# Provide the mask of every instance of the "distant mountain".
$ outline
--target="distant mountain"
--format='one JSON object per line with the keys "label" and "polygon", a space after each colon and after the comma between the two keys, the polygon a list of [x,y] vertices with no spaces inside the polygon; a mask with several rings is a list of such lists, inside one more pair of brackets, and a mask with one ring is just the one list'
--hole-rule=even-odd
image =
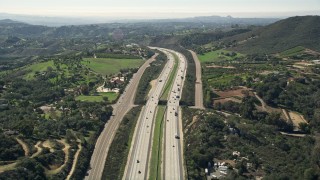
{"label": "distant mountain", "polygon": [[224,39],[224,42],[229,43],[236,43],[236,47],[233,47],[233,49],[241,52],[248,53],[275,53],[283,51],[297,46],[301,46],[315,50],[320,52],[320,16],[298,16],[294,17],[291,17],[277,22],[264,27],[259,28],[255,30]]}
{"label": "distant mountain", "polygon": [[265,25],[273,23],[281,19],[277,18],[236,18],[229,16],[225,17],[219,16],[200,16],[198,17],[185,18],[175,19],[169,19],[155,20],[153,21],[164,22],[191,22],[196,23],[200,22],[205,23],[224,24],[237,24],[256,25]]}
{"label": "distant mountain", "polygon": [[26,24],[18,21],[14,21],[10,19],[3,19],[1,20],[0,21],[0,25],[5,25],[20,24]]}
{"label": "distant mountain", "polygon": [[0,19],[10,19],[27,23],[35,25],[54,26],[77,25],[99,24],[104,23],[127,23],[150,22],[174,22],[197,23],[221,24],[235,24],[258,25],[266,25],[280,20],[276,18],[234,18],[230,16],[225,17],[217,16],[204,16],[185,18],[160,19],[119,19],[103,17],[78,17],[80,18],[72,17],[52,17],[40,16],[22,15],[14,14],[0,13]]}
{"label": "distant mountain", "polygon": [[102,20],[98,21],[87,19],[80,18],[64,17],[52,17],[42,16],[22,15],[16,14],[0,13],[0,19],[11,19],[16,21],[23,22],[34,25],[39,25],[55,27],[59,26],[70,25],[75,25],[92,24],[106,22]]}

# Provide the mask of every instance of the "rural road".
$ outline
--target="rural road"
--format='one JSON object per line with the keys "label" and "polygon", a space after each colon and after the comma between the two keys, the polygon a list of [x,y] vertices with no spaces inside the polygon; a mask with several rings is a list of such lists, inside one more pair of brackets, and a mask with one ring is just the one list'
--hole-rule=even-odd
{"label": "rural road", "polygon": [[130,179],[134,180],[143,179],[148,179],[150,152],[151,154],[151,149],[153,133],[153,128],[155,119],[156,111],[160,97],[168,80],[174,65],[174,57],[167,53],[168,61],[162,71],[158,78],[154,88],[149,95],[148,100],[146,104],[141,111],[133,137],[132,145],[130,150],[127,163],[124,174],[123,179]]}
{"label": "rural road", "polygon": [[201,64],[198,58],[196,53],[194,51],[190,50],[189,51],[192,55],[195,63],[196,71],[196,75],[195,92],[195,104],[194,108],[200,109],[204,109],[203,100],[203,92],[202,79],[201,75],[202,76]]}
{"label": "rural road", "polygon": [[88,172],[88,176],[85,177],[86,180],[101,180],[105,162],[107,157],[108,151],[115,135],[120,123],[127,112],[131,110],[134,105],[134,99],[138,84],[145,70],[149,65],[149,64],[155,60],[156,54],[145,62],[133,76],[130,82],[127,86],[124,92],[120,97],[115,105],[113,105],[114,110],[113,111],[113,116],[107,122],[96,143],[94,151],[91,158],[89,171]]}
{"label": "rural road", "polygon": [[183,150],[183,145],[182,122],[182,116],[181,111],[179,107],[179,103],[181,96],[187,69],[187,65],[185,57],[181,54],[177,52],[169,50],[170,52],[176,54],[179,60],[179,63],[176,75],[169,95],[166,112],[165,113],[164,147],[163,160],[163,179],[168,179],[180,180],[184,179]]}

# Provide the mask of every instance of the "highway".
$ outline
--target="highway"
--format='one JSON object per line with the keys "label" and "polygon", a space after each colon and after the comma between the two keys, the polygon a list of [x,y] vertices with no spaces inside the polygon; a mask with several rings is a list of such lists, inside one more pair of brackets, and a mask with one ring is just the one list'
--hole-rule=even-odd
{"label": "highway", "polygon": [[159,100],[164,89],[165,85],[168,80],[174,65],[174,58],[171,54],[164,51],[168,57],[168,61],[162,71],[158,78],[154,88],[150,93],[146,105],[142,108],[133,137],[132,145],[130,150],[127,163],[124,174],[123,179],[130,179],[134,180],[143,179],[148,179],[149,163],[151,149],[153,132],[153,128],[155,119],[156,111],[158,104]]}
{"label": "highway", "polygon": [[195,63],[196,69],[196,76],[195,93],[195,107],[193,108],[204,109],[203,100],[203,92],[202,81],[201,74],[202,76],[201,68],[201,64],[198,58],[196,53],[194,51],[190,50],[189,51],[192,55]]}
{"label": "highway", "polygon": [[128,111],[130,111],[133,106],[134,108],[134,99],[138,85],[142,75],[151,62],[155,60],[157,54],[145,62],[133,76],[130,82],[127,86],[124,92],[120,97],[115,105],[113,105],[113,114],[106,124],[98,139],[97,140],[94,151],[91,158],[90,164],[90,168],[88,172],[88,176],[85,177],[86,180],[99,180],[101,179],[108,151],[117,130],[123,118]]}
{"label": "highway", "polygon": [[169,96],[167,105],[167,109],[165,113],[165,120],[164,141],[163,168],[162,166],[163,172],[163,179],[172,179],[177,180],[184,179],[183,150],[183,143],[182,120],[182,116],[181,111],[179,107],[179,103],[181,96],[187,69],[187,65],[185,57],[181,54],[170,50],[171,53],[175,53],[179,59],[179,63],[177,73]]}

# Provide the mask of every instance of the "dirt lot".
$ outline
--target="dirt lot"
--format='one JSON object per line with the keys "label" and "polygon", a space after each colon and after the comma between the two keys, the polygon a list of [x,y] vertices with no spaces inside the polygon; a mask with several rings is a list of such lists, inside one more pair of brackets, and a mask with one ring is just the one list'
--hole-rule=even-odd
{"label": "dirt lot", "polygon": [[299,114],[295,112],[289,111],[289,115],[293,124],[295,127],[299,127],[299,124],[302,123],[307,123],[307,122],[302,115]]}
{"label": "dirt lot", "polygon": [[214,90],[214,93],[221,97],[215,98],[213,100],[213,104],[216,105],[217,103],[221,103],[222,104],[226,102],[231,101],[239,103],[241,103],[242,98],[244,97],[246,92],[251,96],[254,96],[253,92],[251,91],[252,89],[244,87],[236,87],[236,88],[229,90],[222,91],[218,90]]}
{"label": "dirt lot", "polygon": [[229,101],[238,102],[236,103],[241,103],[241,100],[239,99],[235,99],[237,98],[229,97],[231,98],[226,98],[216,99],[213,101],[215,106],[217,103],[221,103],[221,104],[225,103]]}
{"label": "dirt lot", "polygon": [[249,91],[249,95],[251,96],[255,96],[254,95],[251,91],[252,90],[251,88],[241,87],[237,87],[236,89],[223,91],[215,90],[214,89],[214,93],[215,93],[221,97],[219,98],[227,98],[236,96],[237,97],[243,98],[245,96],[244,92],[247,91]]}

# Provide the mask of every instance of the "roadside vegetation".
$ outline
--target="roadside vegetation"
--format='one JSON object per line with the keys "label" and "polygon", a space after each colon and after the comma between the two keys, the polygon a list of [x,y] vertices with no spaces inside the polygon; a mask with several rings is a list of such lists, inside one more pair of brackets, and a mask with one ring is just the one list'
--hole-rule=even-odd
{"label": "roadside vegetation", "polygon": [[[203,169],[212,167],[207,164],[212,164],[219,162],[225,162],[228,168],[226,178],[231,179],[241,179],[252,178],[256,176],[263,176],[267,179],[289,178],[300,179],[307,179],[319,177],[318,165],[319,153],[317,151],[319,147],[316,143],[314,138],[310,136],[304,138],[288,137],[276,132],[275,126],[266,124],[260,120],[250,120],[233,116],[228,117],[208,111],[200,111],[185,109],[184,112],[185,134],[185,157],[188,179],[201,179],[206,177]],[[234,152],[241,152],[235,156]]]}
{"label": "roadside vegetation", "polygon": [[138,88],[136,94],[135,100],[135,104],[139,104],[140,105],[145,104],[149,91],[151,88],[150,82],[158,77],[162,71],[167,61],[167,58],[165,54],[159,51],[159,55],[156,57],[156,61],[152,62],[148,68],[147,67],[141,78],[139,82]]}
{"label": "roadside vegetation", "polygon": [[158,110],[157,112],[153,137],[152,151],[150,163],[149,179],[151,180],[156,179],[161,179],[161,175],[162,153],[162,148],[163,136],[164,124],[162,123],[165,123],[164,118],[166,107],[164,106],[158,106]]}
{"label": "roadside vegetation", "polygon": [[130,111],[128,112],[122,121],[117,131],[110,147],[104,168],[102,176],[102,179],[111,179],[118,180],[122,179],[127,161],[128,156],[130,149],[133,136],[137,121],[139,117],[139,115],[141,111],[141,106],[137,106],[139,107],[135,107]]}

